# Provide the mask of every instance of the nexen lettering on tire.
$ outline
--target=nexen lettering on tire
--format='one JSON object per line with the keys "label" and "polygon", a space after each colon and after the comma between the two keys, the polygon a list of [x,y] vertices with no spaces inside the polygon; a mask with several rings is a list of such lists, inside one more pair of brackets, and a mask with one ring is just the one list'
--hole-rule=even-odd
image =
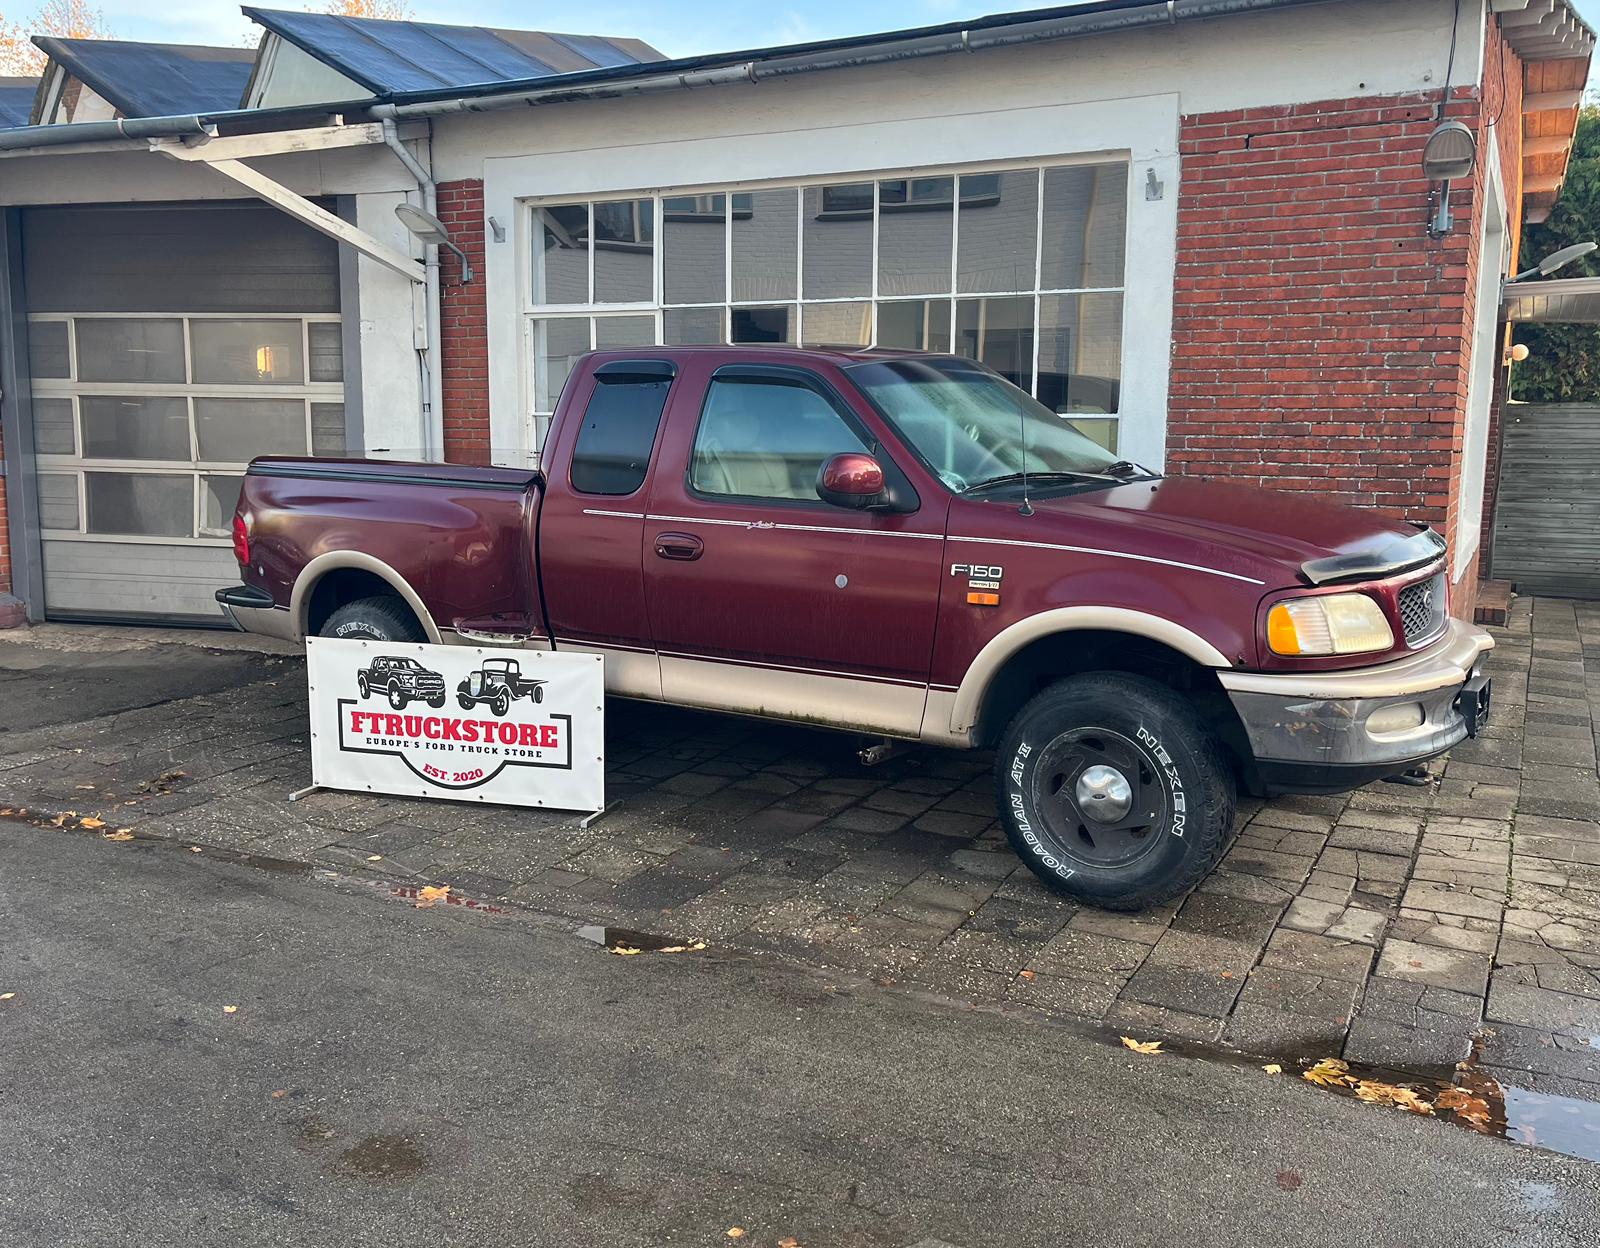
{"label": "nexen lettering on tire", "polygon": [[1172,823],[1170,834],[1181,839],[1185,833],[1187,803],[1182,779],[1169,754],[1157,738],[1141,724],[1137,729],[1137,740],[1152,750],[1168,780],[1172,799]]}

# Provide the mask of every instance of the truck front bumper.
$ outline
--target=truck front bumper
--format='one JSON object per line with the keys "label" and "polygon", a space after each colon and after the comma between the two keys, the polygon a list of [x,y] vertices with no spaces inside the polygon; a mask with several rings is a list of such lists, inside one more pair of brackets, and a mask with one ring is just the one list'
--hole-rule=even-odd
{"label": "truck front bumper", "polygon": [[1454,619],[1441,639],[1419,653],[1379,666],[1350,671],[1271,674],[1222,671],[1217,674],[1240,719],[1252,750],[1258,781],[1264,792],[1339,792],[1403,771],[1440,755],[1479,729],[1489,711],[1490,687],[1479,662],[1494,643],[1486,632]]}

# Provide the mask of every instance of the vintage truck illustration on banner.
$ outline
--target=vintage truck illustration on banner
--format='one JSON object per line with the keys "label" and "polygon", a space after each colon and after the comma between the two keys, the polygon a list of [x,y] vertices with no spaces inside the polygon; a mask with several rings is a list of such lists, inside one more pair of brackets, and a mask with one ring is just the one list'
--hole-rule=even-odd
{"label": "vintage truck illustration on banner", "polygon": [[543,701],[542,688],[546,681],[524,676],[517,660],[508,658],[493,658],[484,661],[480,668],[472,672],[457,687],[457,702],[464,711],[486,702],[497,716],[507,715],[513,700],[528,696],[535,704]]}

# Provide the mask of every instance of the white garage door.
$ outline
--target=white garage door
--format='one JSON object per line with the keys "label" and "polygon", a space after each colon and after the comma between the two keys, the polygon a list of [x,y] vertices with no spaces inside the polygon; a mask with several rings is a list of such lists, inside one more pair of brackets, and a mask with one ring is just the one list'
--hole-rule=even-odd
{"label": "white garage door", "polygon": [[244,466],[261,454],[342,454],[346,443],[337,254],[333,243],[269,209],[252,205],[37,209],[24,215],[23,230],[45,608],[51,618],[105,618],[219,622],[213,591],[237,580],[228,532]]}

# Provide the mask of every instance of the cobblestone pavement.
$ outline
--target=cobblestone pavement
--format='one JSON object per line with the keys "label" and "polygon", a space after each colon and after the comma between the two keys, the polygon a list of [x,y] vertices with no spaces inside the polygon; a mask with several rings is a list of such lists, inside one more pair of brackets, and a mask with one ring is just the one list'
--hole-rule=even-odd
{"label": "cobblestone pavement", "polygon": [[518,903],[574,920],[705,938],[987,1005],[1010,1003],[1103,1022],[1129,1034],[1188,1038],[1276,1056],[1334,1056],[1410,1068],[1456,1062],[1477,1041],[1478,1061],[1526,1088],[1600,1100],[1600,785],[1596,778],[1596,713],[1600,706],[1600,603],[1520,599],[1492,657],[1496,713],[1485,735],[1456,749],[1428,789],[1378,783],[1351,795],[1244,803],[1238,836],[1219,869],[1180,903],[1124,916],[1077,907],[1045,891],[1011,853],[995,821],[989,757],[923,749],[864,770],[846,736],[618,702],[609,706],[609,796],[621,803],[587,829],[572,815],[324,792],[290,805],[287,793],[309,783],[303,672],[296,658],[261,658],[260,678],[234,689],[61,726],[8,734],[0,764],[0,799],[45,818],[66,810],[151,834]]}

